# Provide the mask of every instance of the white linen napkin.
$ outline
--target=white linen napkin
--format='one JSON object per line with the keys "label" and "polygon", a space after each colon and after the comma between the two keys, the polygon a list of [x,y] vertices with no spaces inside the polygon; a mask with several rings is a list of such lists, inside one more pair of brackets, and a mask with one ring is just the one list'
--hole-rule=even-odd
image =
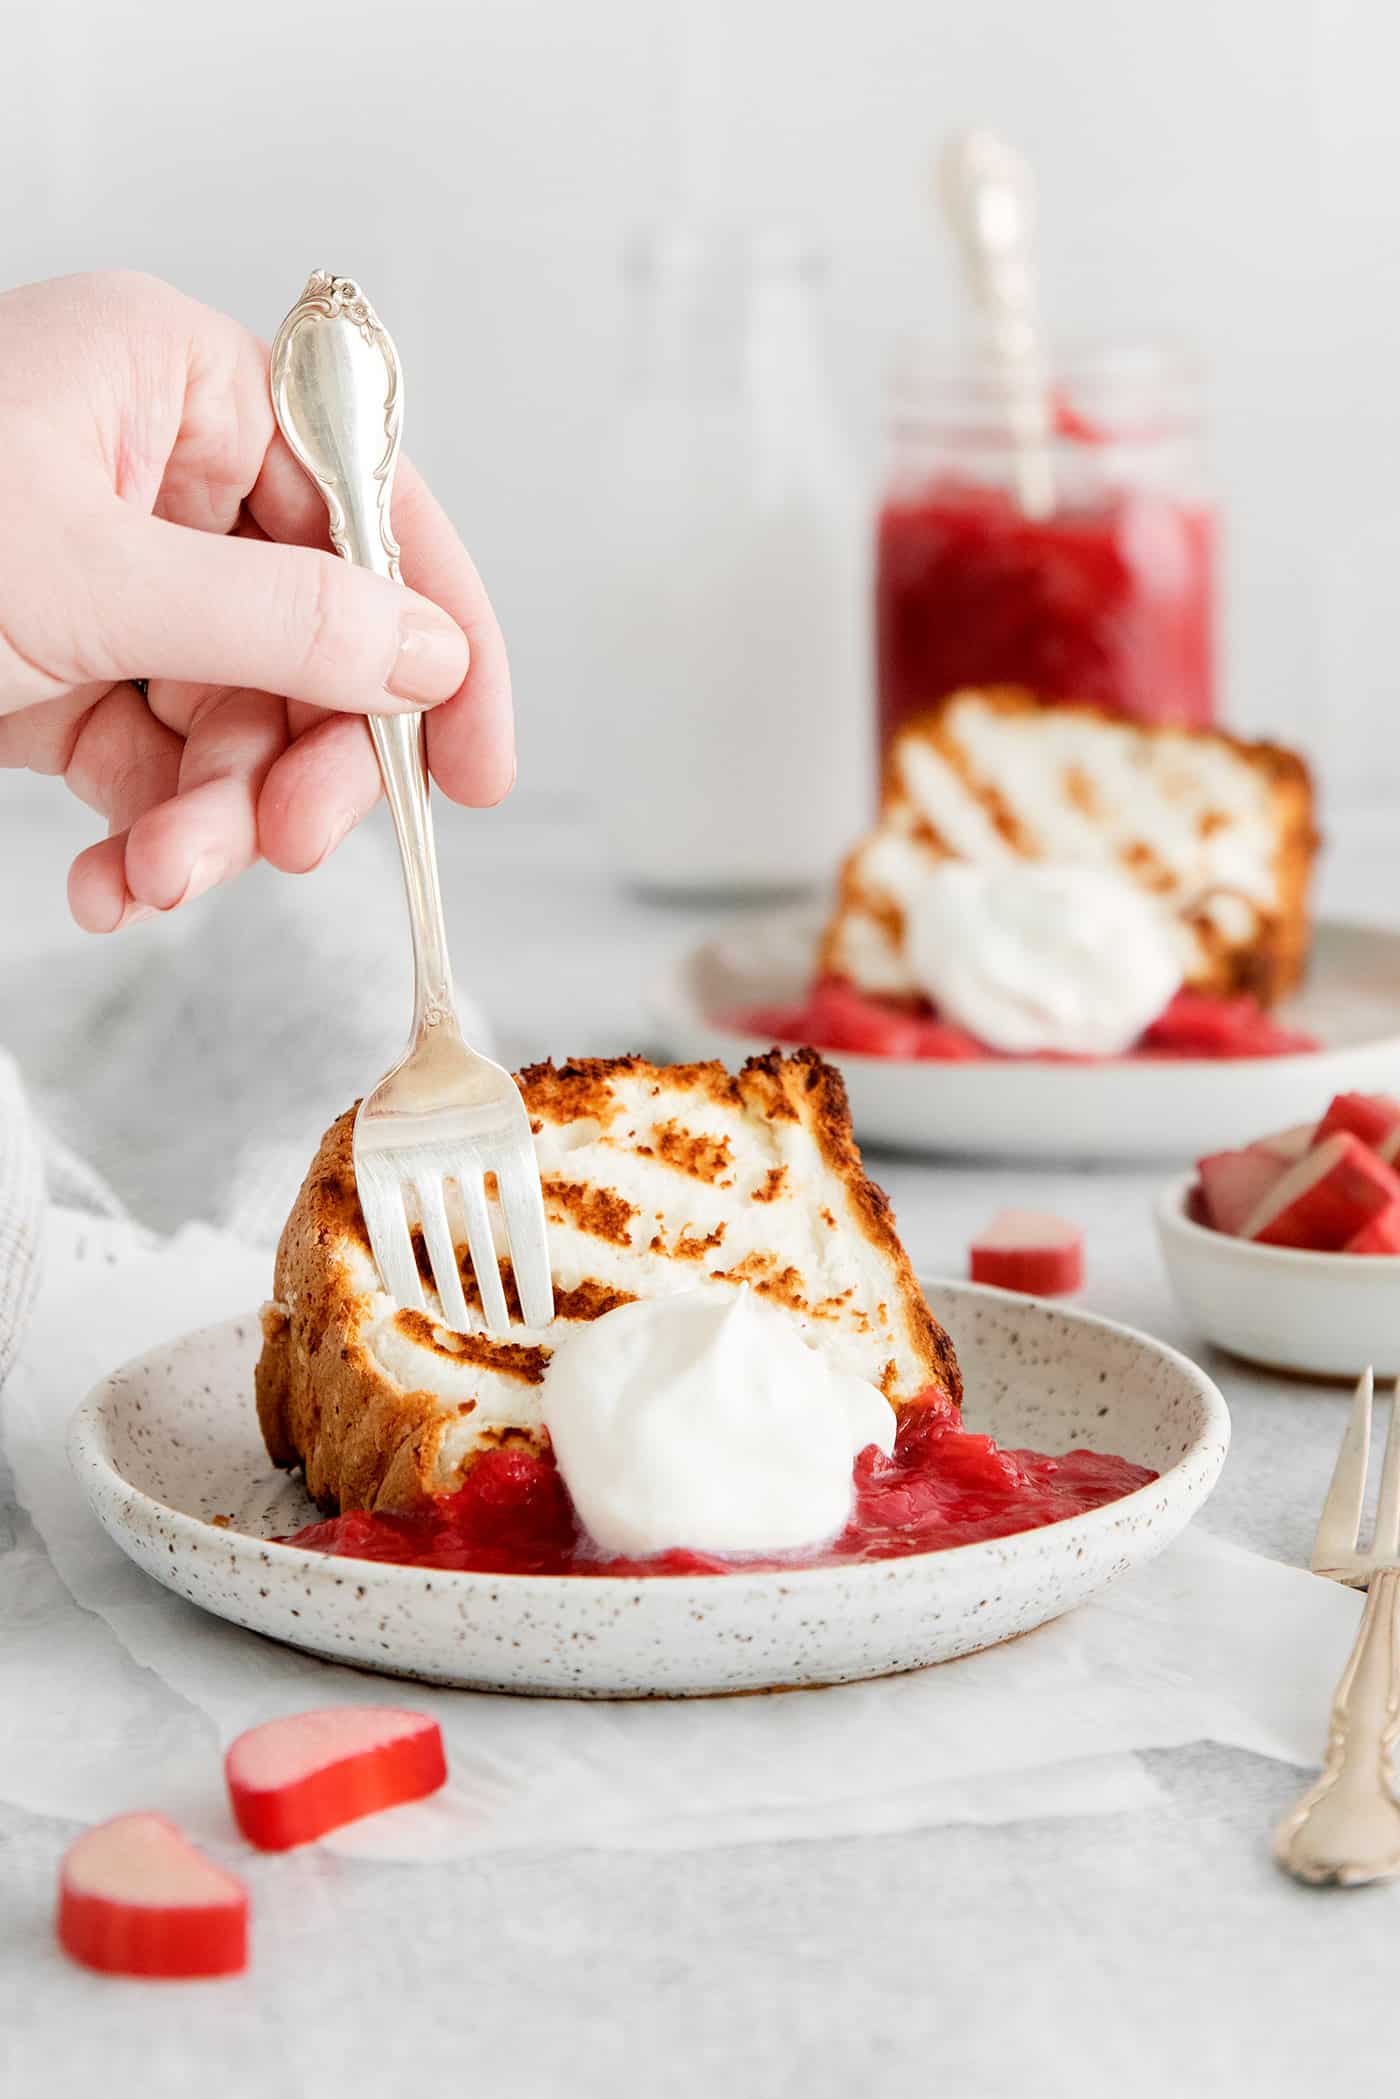
{"label": "white linen napkin", "polygon": [[[33,1593],[0,1653],[0,1700],[17,1721],[0,1740],[0,1798],[79,1819],[140,1805],[163,1807],[210,1841],[229,1835],[217,1751],[240,1730],[272,1715],[339,1702],[409,1703],[440,1718],[453,1777],[443,1795],[343,1832],[330,1841],[343,1852],[409,1860],[520,1845],[690,1846],[1142,1807],[1155,1790],[1133,1751],[1209,1738],[1302,1765],[1317,1759],[1329,1701],[1360,1607],[1351,1593],[1200,1533],[1068,1617],[1004,1648],[908,1676],[825,1691],[653,1705],[533,1701],[409,1687],[318,1662],[201,1614],[138,1573],[87,1513],[63,1456],[66,1420],[88,1385],[123,1358],[191,1326],[246,1309],[264,1290],[268,1257],[201,1227],[156,1250],[133,1242],[125,1227],[54,1213],[49,1259],[26,1342],[6,1390],[5,1443],[21,1499],[77,1607],[35,1554]],[[26,1686],[22,1712],[7,1694],[7,1682]]]}
{"label": "white linen napkin", "polygon": [[18,1347],[38,1279],[39,1251],[43,1205],[43,1181],[37,1135],[22,1092],[17,1069],[9,1058],[0,1054],[0,1387]]}

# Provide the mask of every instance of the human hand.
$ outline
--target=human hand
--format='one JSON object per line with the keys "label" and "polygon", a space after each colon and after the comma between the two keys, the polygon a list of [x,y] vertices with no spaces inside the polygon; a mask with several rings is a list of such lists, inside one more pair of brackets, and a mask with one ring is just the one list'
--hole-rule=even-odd
{"label": "human hand", "polygon": [[316,868],[377,799],[380,779],[362,713],[432,708],[426,722],[429,766],[450,798],[481,807],[503,799],[515,775],[509,677],[502,637],[474,566],[444,514],[407,461],[399,466],[392,512],[407,590],[332,556],[322,500],[277,433],[268,392],[268,349],[240,325],[151,278],[116,273],[58,280],[0,295],[0,763],[58,775],[108,822],[108,837],[76,858],[69,876],[69,906],[81,927],[102,933],[179,905],[263,857],[290,873]]}

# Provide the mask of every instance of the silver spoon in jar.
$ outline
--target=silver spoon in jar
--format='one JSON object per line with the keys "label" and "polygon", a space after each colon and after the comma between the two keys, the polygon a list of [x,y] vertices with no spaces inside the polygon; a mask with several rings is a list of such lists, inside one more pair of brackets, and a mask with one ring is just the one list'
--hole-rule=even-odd
{"label": "silver spoon in jar", "polygon": [[938,185],[943,211],[961,255],[967,285],[976,310],[985,358],[997,386],[1011,438],[1016,501],[1029,518],[1046,518],[1055,508],[1052,397],[1037,291],[1035,240],[1036,196],[1034,179],[1027,161],[997,135],[983,128],[955,135],[941,157]]}

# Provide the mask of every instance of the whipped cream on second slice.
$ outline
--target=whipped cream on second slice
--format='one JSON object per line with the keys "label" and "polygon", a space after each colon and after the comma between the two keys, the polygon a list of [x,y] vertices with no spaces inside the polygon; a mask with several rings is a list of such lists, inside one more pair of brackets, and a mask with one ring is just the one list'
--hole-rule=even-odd
{"label": "whipped cream on second slice", "polygon": [[911,972],[942,1014],[992,1047],[1014,1053],[1052,1052],[1105,1056],[1123,1053],[1162,1011],[1183,981],[1182,928],[1131,880],[1102,869],[1030,862],[977,865],[952,860],[931,873],[907,908],[906,943]]}
{"label": "whipped cream on second slice", "polygon": [[745,1288],[720,1294],[697,1289],[627,1304],[589,1323],[560,1331],[542,1391],[543,1416],[563,1478],[584,1528],[608,1554],[644,1557],[675,1548],[735,1555],[784,1551],[818,1544],[840,1533],[852,1509],[854,1459],[869,1443],[890,1452],[897,1422],[881,1391],[806,1344],[787,1317]]}

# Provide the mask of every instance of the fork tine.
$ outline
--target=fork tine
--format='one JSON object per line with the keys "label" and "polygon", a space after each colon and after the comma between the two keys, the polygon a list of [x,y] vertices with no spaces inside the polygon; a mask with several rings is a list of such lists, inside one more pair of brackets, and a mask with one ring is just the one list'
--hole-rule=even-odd
{"label": "fork tine", "polygon": [[451,1232],[449,1226],[442,1182],[435,1173],[426,1173],[415,1182],[420,1216],[431,1268],[444,1319],[448,1327],[460,1333],[467,1333],[471,1324]]}
{"label": "fork tine", "polygon": [[538,1170],[532,1152],[524,1158],[511,1158],[497,1168],[499,1199],[525,1325],[533,1330],[547,1327],[554,1318],[554,1302],[543,1201]]}
{"label": "fork tine", "polygon": [[470,1253],[488,1330],[499,1337],[508,1333],[510,1322],[501,1280],[485,1196],[483,1174],[463,1163],[455,1175],[462,1201]]}
{"label": "fork tine", "polygon": [[1391,1398],[1386,1448],[1379,1491],[1372,1555],[1380,1560],[1394,1560],[1400,1552],[1400,1383]]}
{"label": "fork tine", "polygon": [[1315,1572],[1336,1566],[1357,1549],[1368,1465],[1372,1415],[1373,1373],[1369,1366],[1358,1382],[1347,1427],[1338,1456],[1314,1542],[1312,1565]]}
{"label": "fork tine", "polygon": [[396,1176],[382,1177],[361,1172],[358,1178],[361,1203],[375,1261],[386,1291],[404,1308],[425,1310],[425,1301],[403,1202],[402,1188]]}

